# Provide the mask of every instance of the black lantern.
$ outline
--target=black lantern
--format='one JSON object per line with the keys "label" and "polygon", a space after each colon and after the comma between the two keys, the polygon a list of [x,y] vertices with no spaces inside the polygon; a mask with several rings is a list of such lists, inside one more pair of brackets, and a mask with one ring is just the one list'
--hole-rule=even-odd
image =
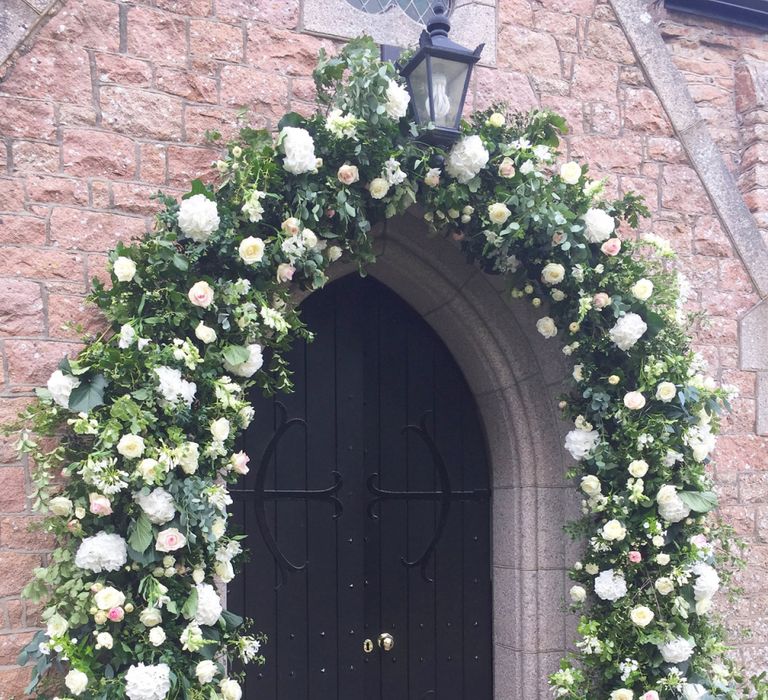
{"label": "black lantern", "polygon": [[441,2],[437,2],[420,38],[418,52],[399,70],[406,80],[411,99],[411,104],[417,124],[424,127],[431,122],[435,127],[424,132],[422,139],[437,145],[447,146],[456,141],[459,135],[459,125],[474,64],[479,61],[484,44],[471,51],[450,40],[448,34],[451,28],[445,5]]}

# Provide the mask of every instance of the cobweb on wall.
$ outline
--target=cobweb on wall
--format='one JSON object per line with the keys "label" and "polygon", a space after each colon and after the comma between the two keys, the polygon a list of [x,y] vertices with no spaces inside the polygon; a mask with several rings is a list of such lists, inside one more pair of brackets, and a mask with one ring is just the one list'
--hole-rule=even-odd
{"label": "cobweb on wall", "polygon": [[[346,0],[349,4],[358,9],[370,14],[381,14],[395,7],[399,6],[407,15],[420,24],[424,24],[431,13],[433,0]],[[443,0],[450,10],[454,2]]]}

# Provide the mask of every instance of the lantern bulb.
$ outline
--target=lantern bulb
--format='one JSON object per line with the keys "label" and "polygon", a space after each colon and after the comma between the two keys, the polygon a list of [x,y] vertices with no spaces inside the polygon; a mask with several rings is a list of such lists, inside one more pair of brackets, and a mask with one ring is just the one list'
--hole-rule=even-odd
{"label": "lantern bulb", "polygon": [[[438,73],[432,77],[433,87],[433,96],[434,116],[435,122],[441,123],[450,112],[451,108],[450,101],[447,92],[447,79],[445,75]],[[430,111],[429,96],[425,103],[425,111],[428,115]]]}

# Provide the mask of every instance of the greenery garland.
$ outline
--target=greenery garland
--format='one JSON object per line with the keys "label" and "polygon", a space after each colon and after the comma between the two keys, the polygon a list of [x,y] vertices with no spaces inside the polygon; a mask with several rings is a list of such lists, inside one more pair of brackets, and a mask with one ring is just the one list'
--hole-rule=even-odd
{"label": "greenery garland", "polygon": [[[712,600],[732,561],[726,534],[703,517],[717,505],[706,470],[725,393],[706,378],[685,334],[672,252],[660,238],[626,236],[646,210],[635,194],[610,203],[602,198],[603,183],[589,179],[586,167],[573,162],[554,166],[563,119],[548,111],[514,116],[500,106],[474,114],[449,154],[419,142],[417,127],[407,118],[408,96],[391,64],[379,61],[377,45],[367,38],[351,42],[336,58],[321,54],[315,76],[320,110],[308,119],[291,113],[282,120],[277,142],[269,132],[244,128],[217,166],[222,178],[214,191],[197,180],[180,204],[166,196],[153,234],[110,253],[111,287],[95,283],[92,299],[110,321],[110,332],[89,341],[76,360],[64,361],[21,421],[33,430],[18,443],[34,464],[36,506],[49,514],[43,525],[59,545],[24,594],[46,602],[43,618],[47,626],[21,656],[36,661],[32,686],[44,697],[62,693],[89,700],[240,699],[237,661],[263,663],[261,635],[249,635],[237,617],[223,610],[216,585],[231,580],[243,546],[227,527],[227,487],[248,470],[246,454],[234,451],[237,438],[253,417],[246,397],[254,385],[266,393],[291,390],[290,375],[282,356],[294,339],[309,337],[291,301],[294,288],[317,289],[327,281],[326,269],[339,258],[364,266],[373,261],[371,226],[418,203],[433,231],[456,240],[471,263],[507,279],[509,293],[543,310],[536,327],[545,338],[560,338],[573,364],[574,388],[560,406],[574,424],[565,445],[577,461],[569,473],[584,494],[583,517],[570,531],[588,542],[583,560],[571,569],[573,607],[581,611],[579,650],[549,679],[556,697],[579,699],[742,698],[744,683],[727,657],[722,629],[709,617]],[[56,448],[40,436],[59,436]]]}

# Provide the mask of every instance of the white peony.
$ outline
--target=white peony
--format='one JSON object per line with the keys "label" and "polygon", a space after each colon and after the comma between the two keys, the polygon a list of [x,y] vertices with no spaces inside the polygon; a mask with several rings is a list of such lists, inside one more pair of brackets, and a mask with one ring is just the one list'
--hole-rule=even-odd
{"label": "white peony", "polygon": [[249,358],[244,362],[233,365],[225,361],[224,366],[227,371],[238,376],[247,378],[251,376],[263,366],[262,346],[258,344],[251,344],[246,347],[249,353]]}
{"label": "white peony", "polygon": [[679,498],[675,485],[663,485],[658,491],[656,499],[660,516],[668,522],[675,523],[685,519],[690,513],[690,508]]}
{"label": "white peony", "polygon": [[240,686],[236,680],[227,678],[221,681],[219,685],[223,699],[224,700],[241,700],[242,696],[242,691]]}
{"label": "white peony", "polygon": [[146,665],[140,663],[130,667],[125,675],[125,692],[129,700],[165,700],[171,688],[170,675],[170,667],[164,663],[153,665]]}
{"label": "white peony", "polygon": [[84,673],[76,669],[72,669],[67,674],[64,681],[66,686],[73,695],[78,696],[82,694],[86,689],[88,685],[88,676]]}
{"label": "white peony", "polygon": [[181,373],[178,369],[162,366],[154,369],[154,372],[159,380],[159,384],[158,389],[164,400],[171,405],[181,401],[190,407],[195,397],[197,387],[195,383],[182,379]]}
{"label": "white peony", "polygon": [[596,577],[594,585],[596,595],[603,600],[615,601],[623,597],[627,592],[627,586],[623,576],[614,572],[612,568],[602,572]]}
{"label": "white peony", "polygon": [[601,533],[603,538],[608,541],[621,541],[625,539],[627,533],[626,529],[621,522],[615,519],[612,519],[603,526]]}
{"label": "white peony", "polygon": [[654,287],[653,283],[649,280],[645,278],[642,278],[635,283],[631,288],[632,295],[637,299],[641,301],[646,301],[652,296]]}
{"label": "white peony", "polygon": [[119,282],[129,282],[133,280],[137,270],[135,263],[129,258],[120,255],[113,263],[113,271]]}
{"label": "white peony", "polygon": [[202,685],[212,682],[218,671],[217,665],[212,660],[203,660],[196,665],[195,674],[199,683]]}
{"label": "white peony", "polygon": [[313,138],[306,129],[287,126],[280,131],[280,142],[285,153],[284,169],[295,176],[317,170],[317,158],[315,154]]}
{"label": "white peony", "polygon": [[213,585],[202,583],[196,584],[197,596],[197,609],[195,613],[195,621],[201,625],[211,626],[216,624],[223,610],[220,598]]}
{"label": "white peony", "polygon": [[94,602],[97,608],[101,610],[108,610],[115,607],[120,607],[125,603],[126,597],[120,590],[110,586],[106,586],[94,594]]}
{"label": "white peony", "polygon": [[646,606],[640,605],[632,609],[630,613],[630,618],[635,625],[642,628],[646,627],[647,625],[651,623],[655,616],[654,612]]}
{"label": "white peony", "polygon": [[162,627],[156,626],[151,628],[148,636],[150,643],[154,646],[161,646],[165,642],[167,637],[165,632]]}
{"label": "white peony", "polygon": [[720,581],[719,576],[713,567],[702,562],[697,564],[692,568],[692,572],[697,576],[696,580],[693,586],[695,600],[698,601],[710,600],[716,594],[720,587]]}
{"label": "white peony", "polygon": [[550,286],[562,282],[565,276],[565,269],[563,265],[556,263],[548,263],[542,270],[541,278],[544,283]]}
{"label": "white peony", "polygon": [[665,661],[665,662],[674,664],[686,662],[693,653],[693,649],[695,648],[696,644],[682,637],[678,637],[670,641],[656,645]]}
{"label": "white peony", "polygon": [[410,100],[410,95],[405,87],[390,79],[386,92],[385,111],[390,118],[398,120],[406,116]]}
{"label": "white peony", "polygon": [[599,442],[599,432],[592,430],[588,431],[576,429],[569,432],[566,437],[565,444],[565,448],[572,456],[576,460],[580,460],[589,455]]}
{"label": "white peony", "polygon": [[80,385],[80,380],[72,375],[66,375],[60,370],[56,370],[50,377],[47,383],[47,387],[55,403],[65,408],[69,408],[69,400],[72,390]]}
{"label": "white peony", "polygon": [[591,208],[583,215],[583,220],[585,229],[584,233],[587,240],[591,243],[599,243],[609,239],[615,228],[615,219],[601,209]]}
{"label": "white peony", "polygon": [[553,319],[549,316],[545,316],[538,320],[536,324],[536,327],[538,331],[543,337],[548,339],[557,336],[558,330]]}
{"label": "white peony", "polygon": [[126,434],[121,437],[118,443],[117,448],[118,453],[127,459],[136,459],[142,456],[145,448],[145,444],[142,437],[134,434]]}
{"label": "white peony", "polygon": [[635,313],[628,313],[620,318],[609,332],[610,339],[622,350],[626,351],[633,347],[640,338],[644,335],[647,330],[647,325],[639,315]]}
{"label": "white peony", "polygon": [[137,493],[134,498],[148,518],[152,524],[162,525],[170,521],[175,517],[176,511],[172,495],[162,488],[157,488],[148,494]]}
{"label": "white peony", "polygon": [[220,221],[216,202],[201,194],[197,194],[182,200],[178,215],[178,225],[184,235],[198,242],[206,241],[219,227]]}
{"label": "white peony", "polygon": [[51,499],[48,504],[49,509],[52,514],[62,517],[67,517],[72,513],[73,505],[72,501],[68,498],[63,496],[58,496]]}
{"label": "white peony", "polygon": [[97,573],[104,571],[116,571],[127,562],[127,549],[125,540],[119,535],[106,533],[102,531],[95,535],[84,539],[78,548],[75,558],[75,564],[80,568]]}
{"label": "white peony", "polygon": [[489,159],[489,153],[478,135],[472,135],[463,138],[453,146],[448,156],[445,169],[448,174],[457,179],[460,183],[465,184],[475,177],[486,165]]}

